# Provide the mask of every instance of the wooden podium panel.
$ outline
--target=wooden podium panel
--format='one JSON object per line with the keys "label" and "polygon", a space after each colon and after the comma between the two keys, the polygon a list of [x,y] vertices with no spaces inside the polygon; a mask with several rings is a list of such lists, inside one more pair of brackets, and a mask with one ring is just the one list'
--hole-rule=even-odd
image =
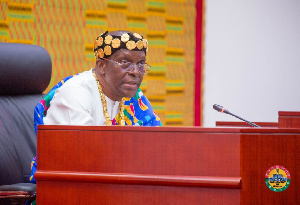
{"label": "wooden podium panel", "polygon": [[279,128],[300,128],[300,112],[281,111],[280,111],[278,113],[278,118]]}
{"label": "wooden podium panel", "polygon": [[[297,185],[299,181],[299,143],[300,129],[214,128],[188,127],[121,127],[61,126],[39,126],[38,137],[38,148],[37,152],[38,168],[35,177],[37,181],[37,204],[184,204],[293,204],[300,203],[299,192]],[[265,185],[265,174],[272,165],[280,165],[286,167],[291,174],[291,184],[284,192],[273,192]]]}

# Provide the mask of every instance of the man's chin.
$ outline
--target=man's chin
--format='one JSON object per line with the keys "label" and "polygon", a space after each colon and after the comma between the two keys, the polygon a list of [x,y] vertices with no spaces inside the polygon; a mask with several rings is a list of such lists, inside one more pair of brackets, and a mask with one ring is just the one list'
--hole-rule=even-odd
{"label": "man's chin", "polygon": [[131,98],[135,96],[138,90],[139,89],[134,89],[136,90],[132,90],[124,92],[124,97]]}

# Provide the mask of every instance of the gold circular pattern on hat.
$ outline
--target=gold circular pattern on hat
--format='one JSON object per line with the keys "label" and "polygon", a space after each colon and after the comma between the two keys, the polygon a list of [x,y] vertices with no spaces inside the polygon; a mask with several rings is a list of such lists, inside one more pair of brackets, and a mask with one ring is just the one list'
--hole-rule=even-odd
{"label": "gold circular pattern on hat", "polygon": [[113,37],[110,35],[108,35],[106,36],[104,42],[105,40],[105,44],[110,44],[112,40]]}
{"label": "gold circular pattern on hat", "polygon": [[125,33],[121,35],[121,41],[125,43],[129,40],[130,37],[128,33]]}
{"label": "gold circular pattern on hat", "polygon": [[120,47],[120,43],[121,43],[119,39],[117,38],[116,38],[112,40],[112,47],[115,48],[119,48]]}
{"label": "gold circular pattern on hat", "polygon": [[104,53],[107,55],[111,55],[111,47],[107,45],[107,46],[104,47]]}
{"label": "gold circular pattern on hat", "polygon": [[103,58],[104,56],[104,52],[102,48],[99,48],[98,53],[98,57]]}
{"label": "gold circular pattern on hat", "polygon": [[98,52],[96,50],[94,53],[96,60],[98,57]]}
{"label": "gold circular pattern on hat", "polygon": [[143,45],[144,45],[142,41],[141,40],[137,42],[136,45],[139,50],[143,49]]}
{"label": "gold circular pattern on hat", "polygon": [[137,34],[138,33],[133,33],[133,36],[139,39],[142,39],[141,35]]}
{"label": "gold circular pattern on hat", "polygon": [[97,46],[102,46],[103,42],[103,38],[101,37],[100,37],[96,40]]}
{"label": "gold circular pattern on hat", "polygon": [[136,47],[136,43],[135,42],[131,40],[132,41],[128,41],[126,44],[126,46],[128,50],[132,50]]}
{"label": "gold circular pattern on hat", "polygon": [[144,48],[147,48],[148,44],[148,41],[145,39],[143,39]]}

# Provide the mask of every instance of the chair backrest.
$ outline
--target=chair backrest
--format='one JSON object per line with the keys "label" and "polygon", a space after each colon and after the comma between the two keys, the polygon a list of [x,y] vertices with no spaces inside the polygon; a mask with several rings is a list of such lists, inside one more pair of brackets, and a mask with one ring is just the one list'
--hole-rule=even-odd
{"label": "chair backrest", "polygon": [[30,167],[31,159],[36,155],[36,137],[34,129],[34,122],[33,118],[34,108],[39,101],[43,98],[43,93],[49,84],[51,77],[52,68],[51,59],[47,51],[43,48],[38,46],[32,45],[5,43],[0,43],[0,185],[20,183],[29,182],[29,176],[31,172]]}

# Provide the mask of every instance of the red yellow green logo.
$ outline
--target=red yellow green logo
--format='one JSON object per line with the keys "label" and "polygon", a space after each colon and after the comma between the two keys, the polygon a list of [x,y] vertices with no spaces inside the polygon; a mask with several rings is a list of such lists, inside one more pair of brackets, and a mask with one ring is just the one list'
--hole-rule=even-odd
{"label": "red yellow green logo", "polygon": [[265,182],[268,188],[273,191],[276,192],[280,192],[286,190],[290,184],[291,178],[291,176],[288,170],[284,167],[279,165],[275,165],[275,166],[270,167],[267,171],[265,175]]}

